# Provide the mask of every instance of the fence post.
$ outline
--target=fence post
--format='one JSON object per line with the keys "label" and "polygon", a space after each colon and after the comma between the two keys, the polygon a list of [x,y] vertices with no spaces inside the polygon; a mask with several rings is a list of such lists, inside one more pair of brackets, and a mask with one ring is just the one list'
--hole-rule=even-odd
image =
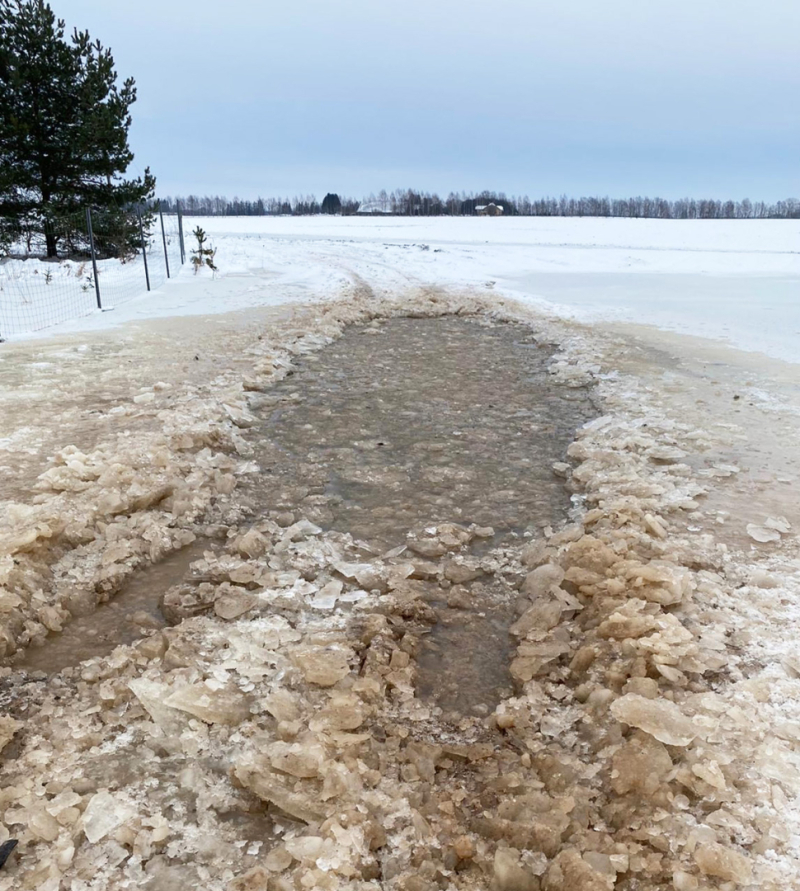
{"label": "fence post", "polygon": [[159,207],[159,212],[161,227],[164,252],[166,269],[167,278],[170,279],[170,274],[168,254],[167,247],[163,217],[163,213]]}
{"label": "fence post", "polygon": [[144,268],[146,277],[147,291],[151,291],[148,266],[146,251],[146,245],[144,236],[143,225],[140,206],[137,204],[137,215],[139,224],[142,254],[144,262]]}
{"label": "fence post", "polygon": [[92,225],[91,210],[87,205],[86,212],[87,226],[90,244],[92,262],[96,295],[97,307],[102,310],[102,305],[101,301],[95,248]]}
{"label": "fence post", "polygon": [[179,234],[179,239],[181,254],[181,265],[185,264],[185,248],[183,226],[183,216],[180,203],[176,202],[178,218]]}

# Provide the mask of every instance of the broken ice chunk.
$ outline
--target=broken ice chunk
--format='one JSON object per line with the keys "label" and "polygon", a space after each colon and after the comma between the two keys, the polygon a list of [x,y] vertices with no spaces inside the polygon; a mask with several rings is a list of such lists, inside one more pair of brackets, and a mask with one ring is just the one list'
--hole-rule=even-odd
{"label": "broken ice chunk", "polygon": [[283,689],[277,689],[264,700],[264,705],[268,712],[279,721],[295,721],[301,714],[292,694],[288,691]]}
{"label": "broken ice chunk", "polygon": [[297,542],[309,537],[321,534],[322,529],[306,519],[301,519],[286,529],[283,534],[283,538],[293,542]]}
{"label": "broken ice chunk", "polygon": [[269,543],[268,539],[255,528],[251,528],[236,541],[236,548],[240,555],[252,558],[260,556],[267,550]]}
{"label": "broken ice chunk", "polygon": [[512,848],[497,848],[494,859],[494,886],[500,891],[534,891],[538,886],[538,882],[534,874],[524,867],[521,860],[519,850]]}
{"label": "broken ice chunk", "polygon": [[717,761],[714,759],[704,763],[699,763],[692,766],[692,772],[698,777],[710,785],[721,791],[725,791],[727,787],[725,778]]}
{"label": "broken ice chunk", "polygon": [[292,861],[292,856],[285,847],[280,846],[276,846],[269,851],[263,862],[266,869],[272,872],[280,872],[289,867]]}
{"label": "broken ice chunk", "polygon": [[325,810],[314,796],[298,791],[286,784],[283,778],[272,771],[271,767],[263,757],[244,760],[234,766],[234,774],[239,782],[263,800],[269,802],[292,817],[307,823],[311,823],[324,818]]}
{"label": "broken ice chunk", "polygon": [[83,817],[83,826],[85,834],[89,842],[96,843],[134,816],[135,812],[133,808],[106,790],[102,790],[94,795],[89,802]]}
{"label": "broken ice chunk", "polygon": [[782,664],[788,675],[795,678],[800,678],[800,654],[794,653],[790,653],[782,659]]}
{"label": "broken ice chunk", "polygon": [[361,726],[365,718],[364,710],[358,697],[352,695],[348,696],[335,696],[330,700],[329,704],[315,715],[310,724],[312,730],[355,730]]}
{"label": "broken ice chunk", "polygon": [[301,671],[306,681],[324,687],[332,686],[347,675],[350,669],[348,659],[351,654],[349,650],[318,647],[297,653],[294,658],[295,663]]}
{"label": "broken ice chunk", "polygon": [[564,579],[565,575],[563,568],[556,564],[548,563],[538,567],[527,575],[520,591],[532,600],[544,596],[554,587],[559,586]]}
{"label": "broken ice chunk", "polygon": [[249,412],[243,408],[223,403],[223,408],[226,414],[233,424],[240,428],[247,428],[251,427],[255,424],[257,419]]}
{"label": "broken ice chunk", "polygon": [[624,794],[632,791],[644,795],[653,795],[672,769],[673,765],[665,746],[649,735],[637,733],[622,746],[613,756],[612,787],[617,794]]}
{"label": "broken ice chunk", "polygon": [[247,696],[226,686],[214,691],[205,683],[182,687],[171,694],[164,702],[166,706],[186,712],[206,723],[236,725],[246,719],[249,714],[249,700]]}
{"label": "broken ice chunk", "polygon": [[293,857],[298,860],[315,860],[320,854],[322,850],[324,842],[324,838],[317,836],[302,836],[290,839],[286,839],[284,846],[287,852]]}
{"label": "broken ice chunk", "polygon": [[698,734],[697,729],[690,719],[673,703],[668,700],[651,700],[637,694],[630,693],[618,698],[611,706],[611,712],[618,721],[639,728],[667,745],[688,746]]}
{"label": "broken ice chunk", "polygon": [[331,564],[334,569],[347,579],[354,580],[361,586],[368,590],[377,589],[385,592],[388,588],[383,568],[369,563],[348,563],[341,561],[337,561]]}
{"label": "broken ice chunk", "polygon": [[783,534],[788,534],[791,530],[791,525],[785,517],[781,516],[777,517],[768,517],[763,524],[765,528],[775,530]]}
{"label": "broken ice chunk", "polygon": [[764,589],[770,589],[778,587],[779,583],[777,579],[764,570],[754,569],[750,574],[748,581],[750,585]]}
{"label": "broken ice chunk", "polygon": [[368,597],[369,596],[368,592],[360,589],[352,589],[342,593],[339,598],[340,603],[356,603]]}
{"label": "broken ice chunk", "polygon": [[681,870],[675,870],[673,873],[673,888],[677,891],[698,891],[699,885],[697,878]]}
{"label": "broken ice chunk", "polygon": [[250,593],[235,589],[218,597],[214,604],[214,611],[217,616],[226,620],[232,620],[248,612],[258,604],[258,598]]}
{"label": "broken ice chunk", "polygon": [[321,588],[310,602],[310,604],[313,608],[323,610],[330,610],[334,608],[337,600],[341,594],[343,589],[343,583],[338,580],[332,580]]}
{"label": "broken ice chunk", "polygon": [[660,539],[666,539],[668,534],[663,519],[649,513],[644,516],[645,527],[651,534]]}
{"label": "broken ice chunk", "polygon": [[639,593],[644,599],[666,606],[673,605],[682,601],[693,591],[694,584],[691,574],[684,568],[665,560],[653,560],[645,565],[632,561],[626,564],[623,571],[626,577],[631,580]]}
{"label": "broken ice chunk", "polygon": [[272,743],[267,750],[272,767],[282,772],[298,778],[311,778],[319,776],[321,766],[325,759],[325,752],[321,745],[313,742],[309,743],[297,743],[291,744],[280,741]]}
{"label": "broken ice chunk", "polygon": [[779,541],[781,537],[780,531],[770,528],[765,525],[748,524],[746,527],[747,534],[757,542],[764,543]]}
{"label": "broken ice chunk", "polygon": [[560,852],[556,858],[552,861],[545,877],[544,886],[549,891],[596,891],[611,891],[615,883],[615,870],[608,865],[609,872],[604,874],[596,870],[597,860],[593,863],[581,856],[577,850],[569,849]]}
{"label": "broken ice chunk", "polygon": [[678,447],[669,445],[656,445],[649,448],[645,451],[645,455],[656,463],[671,464],[686,457],[686,452]]}
{"label": "broken ice chunk", "polygon": [[156,682],[144,677],[133,679],[128,682],[128,686],[150,715],[154,723],[160,727],[167,734],[179,733],[188,719],[163,702],[172,690],[168,684]]}
{"label": "broken ice chunk", "polygon": [[523,643],[518,649],[516,658],[512,661],[509,671],[512,676],[523,683],[550,671],[552,662],[571,650],[569,645],[562,641],[553,640],[534,643]]}
{"label": "broken ice chunk", "polygon": [[702,873],[740,884],[746,884],[750,882],[752,875],[751,865],[746,857],[731,849],[715,843],[708,843],[699,845],[694,856],[696,862]]}
{"label": "broken ice chunk", "polygon": [[9,743],[17,731],[22,728],[23,724],[10,716],[0,716],[0,752]]}
{"label": "broken ice chunk", "polygon": [[52,842],[57,839],[59,832],[59,824],[51,815],[44,811],[39,810],[32,813],[28,820],[28,829],[35,838],[48,842]]}
{"label": "broken ice chunk", "polygon": [[756,765],[762,776],[781,784],[795,795],[800,794],[800,765],[794,751],[779,740],[769,740],[760,747],[756,761]]}

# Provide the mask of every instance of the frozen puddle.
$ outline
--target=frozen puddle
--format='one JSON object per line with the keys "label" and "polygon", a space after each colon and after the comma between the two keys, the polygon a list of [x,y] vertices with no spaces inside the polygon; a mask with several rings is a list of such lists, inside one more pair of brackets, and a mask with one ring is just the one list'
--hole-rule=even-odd
{"label": "frozen puddle", "polygon": [[[527,326],[446,317],[435,319],[398,318],[350,328],[336,343],[300,362],[298,371],[264,395],[259,413],[263,421],[257,458],[263,470],[249,498],[285,526],[304,516],[326,529],[348,533],[363,543],[366,556],[405,546],[407,532],[443,522],[482,527],[472,552],[511,543],[564,519],[570,502],[566,486],[553,472],[553,464],[562,460],[576,428],[592,414],[588,392],[556,384],[546,370],[554,348],[535,339]],[[455,578],[447,589],[431,583],[427,599],[439,620],[423,638],[419,660],[418,692],[449,711],[487,713],[511,687],[508,627],[514,620],[515,590],[511,584],[484,584],[477,578]]]}

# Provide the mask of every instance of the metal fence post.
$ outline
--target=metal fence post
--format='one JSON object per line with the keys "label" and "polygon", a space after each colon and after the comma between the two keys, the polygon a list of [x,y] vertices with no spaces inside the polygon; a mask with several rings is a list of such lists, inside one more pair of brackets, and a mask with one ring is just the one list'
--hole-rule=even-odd
{"label": "metal fence post", "polygon": [[100,293],[98,273],[96,259],[96,254],[93,234],[91,213],[91,209],[87,205],[86,212],[87,226],[90,244],[94,278],[97,305],[98,309],[102,309]]}
{"label": "metal fence post", "polygon": [[176,201],[179,231],[179,239],[181,254],[181,265],[185,264],[186,260],[183,226],[183,216],[180,203]]}
{"label": "metal fence post", "polygon": [[159,208],[159,213],[161,226],[163,246],[164,250],[165,261],[167,278],[170,279],[170,274],[169,263],[165,231],[163,216],[163,212]]}
{"label": "metal fence post", "polygon": [[151,289],[150,284],[148,265],[146,251],[146,245],[144,236],[143,225],[140,206],[137,205],[137,215],[139,224],[141,244],[147,288],[148,293]]}

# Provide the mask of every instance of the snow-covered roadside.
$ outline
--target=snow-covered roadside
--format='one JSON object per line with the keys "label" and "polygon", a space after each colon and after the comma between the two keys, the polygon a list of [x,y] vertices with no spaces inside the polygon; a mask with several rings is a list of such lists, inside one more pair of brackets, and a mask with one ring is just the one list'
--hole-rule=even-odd
{"label": "snow-covered roadside", "polygon": [[[56,888],[64,872],[78,889],[122,887],[150,878],[164,886],[198,878],[209,888],[380,887],[474,886],[493,878],[499,887],[608,889],[616,878],[648,887],[793,887],[800,869],[796,720],[800,694],[792,619],[800,613],[796,520],[762,517],[750,490],[737,488],[750,446],[734,414],[707,410],[717,384],[638,351],[637,345],[589,328],[548,319],[505,300],[428,290],[383,304],[365,287],[354,299],[300,309],[254,342],[247,379],[163,408],[161,437],[135,454],[64,455],[47,477],[37,507],[9,514],[17,563],[4,563],[31,591],[29,622],[42,624],[52,588],[35,566],[49,549],[68,546],[54,577],[86,584],[112,578],[144,555],[141,543],[159,546],[210,507],[209,519],[229,528],[229,553],[208,563],[220,583],[215,617],[195,619],[89,664],[44,692],[40,714],[20,729],[4,818],[29,847],[22,887]],[[484,572],[528,571],[522,593],[531,601],[518,626],[517,695],[501,704],[489,726],[506,734],[487,747],[481,721],[467,722],[458,740],[435,737],[436,715],[413,697],[414,659],[409,618],[423,610],[406,554],[356,566],[348,543],[308,528],[239,527],[230,486],[247,467],[247,395],[284,376],[293,357],[319,348],[348,323],[408,310],[435,314],[458,311],[525,320],[563,351],[551,372],[567,386],[596,381],[607,414],[579,432],[566,468],[578,490],[575,521],[515,554],[493,555]],[[248,805],[242,789],[291,815],[270,852],[245,849],[219,815]],[[448,560],[464,565],[465,532],[441,528],[431,534],[450,555],[433,572],[447,578]],[[112,770],[136,751],[145,753],[139,774],[121,780]],[[750,523],[767,528],[772,542],[745,544],[740,533]],[[79,542],[50,524],[76,511]],[[481,801],[482,815],[461,809],[475,797]],[[188,803],[165,817],[166,800]],[[770,434],[771,415],[761,415],[762,435]],[[57,748],[54,767],[41,766]]]}
{"label": "snow-covered roadside", "polygon": [[378,295],[421,284],[500,291],[541,309],[578,320],[635,322],[720,340],[789,361],[800,360],[800,303],[794,298],[800,287],[800,222],[776,220],[730,221],[673,221],[608,219],[486,218],[193,217],[186,226],[202,225],[216,249],[221,276],[215,281],[192,277],[188,267],[162,288],[104,314],[96,313],[38,333],[37,338],[57,333],[99,330],[141,318],[219,313],[343,293],[357,281],[367,281]]}

